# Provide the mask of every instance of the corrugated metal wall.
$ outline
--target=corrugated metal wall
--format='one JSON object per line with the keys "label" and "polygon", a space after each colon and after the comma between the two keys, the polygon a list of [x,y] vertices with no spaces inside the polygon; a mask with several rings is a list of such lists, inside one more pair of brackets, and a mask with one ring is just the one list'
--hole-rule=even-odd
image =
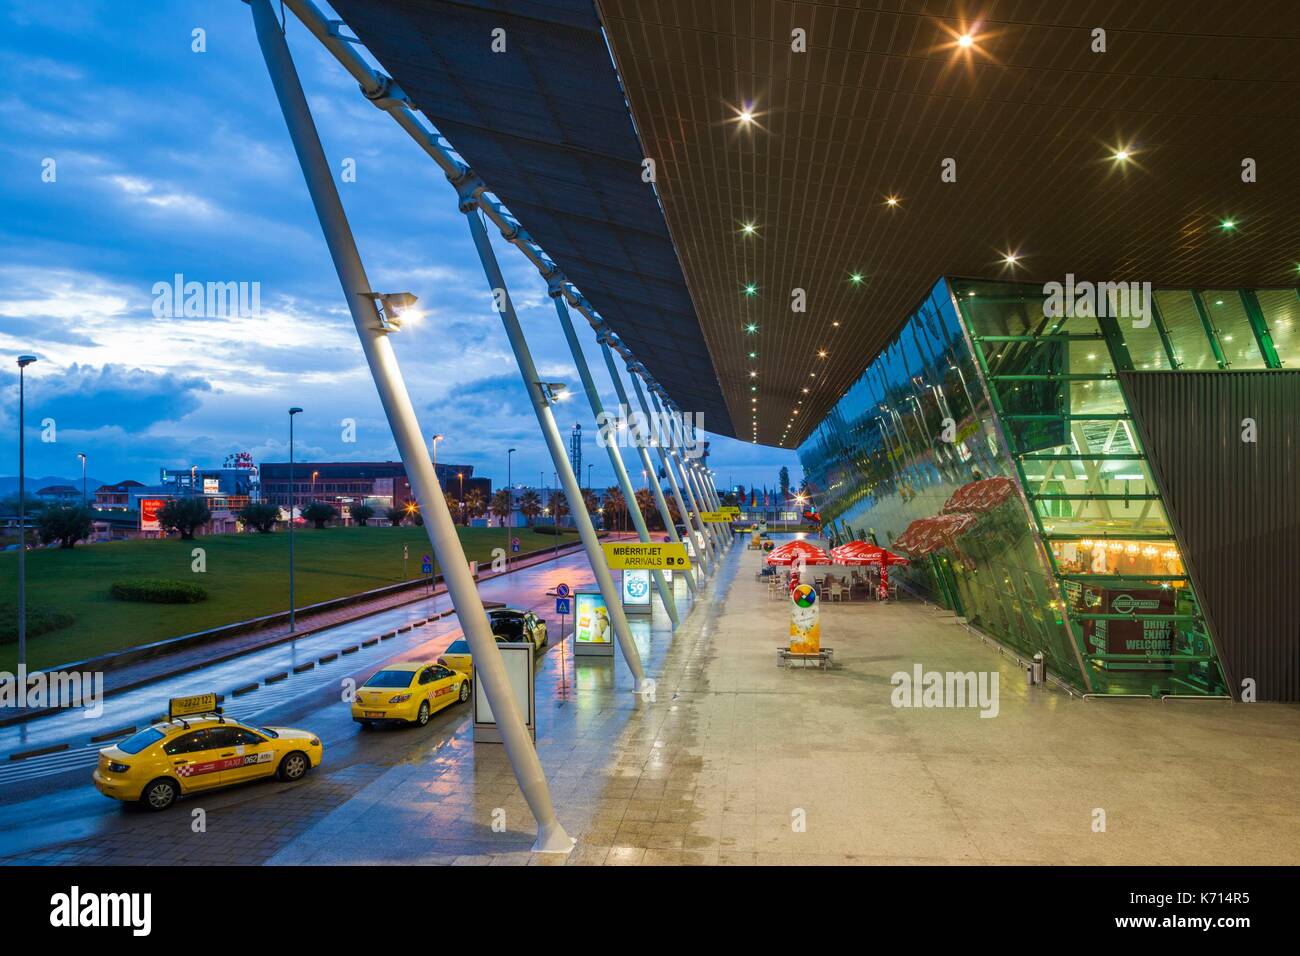
{"label": "corrugated metal wall", "polygon": [[[1259,700],[1300,701],[1300,371],[1126,372],[1119,376],[1141,441],[1164,499],[1234,696],[1240,697],[1243,680],[1254,679]],[[1243,441],[1247,418],[1255,424],[1255,442]]]}

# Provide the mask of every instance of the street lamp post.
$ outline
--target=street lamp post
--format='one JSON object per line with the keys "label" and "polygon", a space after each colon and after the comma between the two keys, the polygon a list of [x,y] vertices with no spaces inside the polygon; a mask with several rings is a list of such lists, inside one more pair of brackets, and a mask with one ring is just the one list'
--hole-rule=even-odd
{"label": "street lamp post", "polygon": [[18,592],[18,641],[17,666],[18,680],[25,684],[26,620],[25,591],[25,561],[26,541],[25,518],[25,373],[24,369],[38,359],[33,355],[20,355],[17,360],[20,372],[20,396],[18,425],[19,443],[18,505],[19,513]]}
{"label": "street lamp post", "polygon": [[505,564],[507,569],[512,545],[512,537],[510,528],[513,511],[512,462],[512,456],[516,449],[510,447],[507,451],[507,484],[506,488],[507,498],[507,503],[506,513],[502,516],[503,526],[507,531],[506,537]]}
{"label": "street lamp post", "polygon": [[80,459],[82,469],[83,501],[83,508],[87,507],[87,480],[86,476],[87,460],[87,455],[84,453],[78,453],[77,457]]}
{"label": "street lamp post", "polygon": [[457,476],[459,480],[458,510],[460,514],[462,526],[466,524],[466,512],[464,498],[464,485],[463,487],[464,477],[463,472],[458,472]]}
{"label": "street lamp post", "polygon": [[431,440],[432,456],[432,460],[434,475],[438,485],[439,494],[443,494],[444,490],[441,476],[438,472],[437,461],[437,453],[438,443],[446,437],[440,433],[432,436]]}
{"label": "street lamp post", "polygon": [[294,474],[294,416],[304,410],[299,407],[292,407],[288,410],[289,420],[289,479],[290,493],[288,526],[289,524],[289,629],[292,634],[296,629],[295,606],[294,551],[294,513],[296,505],[296,488]]}

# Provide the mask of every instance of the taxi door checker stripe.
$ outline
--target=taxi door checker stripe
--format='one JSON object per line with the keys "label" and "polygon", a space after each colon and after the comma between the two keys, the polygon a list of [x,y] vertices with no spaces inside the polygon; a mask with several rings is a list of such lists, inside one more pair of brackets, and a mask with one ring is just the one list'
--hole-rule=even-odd
{"label": "taxi door checker stripe", "polygon": [[[522,792],[539,826],[535,851],[570,852],[574,843],[557,819],[544,772],[512,693],[502,657],[497,647],[423,441],[422,434],[391,345],[370,292],[371,288],[281,28],[268,0],[249,0],[257,39],[369,367],[422,514],[433,547],[443,567],[447,587],[475,659],[476,669],[501,731],[504,747]],[[318,38],[330,37],[334,44],[344,48],[350,70],[362,69],[363,90],[381,90],[385,85],[355,51],[346,50],[314,4],[289,0],[290,6]]]}
{"label": "taxi door checker stripe", "polygon": [[[671,542],[677,543],[681,542],[648,452],[642,436],[631,436],[636,445],[648,483],[653,491],[665,528]],[[613,358],[611,347],[618,348],[620,343],[616,335],[607,328],[598,332],[597,338],[601,345],[608,372],[621,405],[631,411],[632,407],[626,390]],[[688,582],[696,589],[701,585],[699,575],[707,573],[704,556],[700,554],[698,563],[693,562],[687,573]],[[673,473],[669,471],[668,476],[676,503],[685,523],[686,508]]]}
{"label": "taxi door checker stripe", "polygon": [[[597,391],[587,362],[574,329],[567,307],[557,286],[552,288],[551,293],[560,323],[580,377],[594,417],[598,423],[605,419],[603,404]],[[606,434],[604,442],[612,468],[640,541],[646,543],[650,542],[649,533],[624,465],[616,436]],[[674,628],[680,623],[674,599],[661,570],[653,570],[652,575],[662,603],[670,618]]]}

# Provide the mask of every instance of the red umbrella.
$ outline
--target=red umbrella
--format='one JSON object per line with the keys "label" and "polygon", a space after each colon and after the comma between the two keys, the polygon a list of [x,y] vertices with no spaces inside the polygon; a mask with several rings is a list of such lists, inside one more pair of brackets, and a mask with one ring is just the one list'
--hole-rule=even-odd
{"label": "red umbrella", "polygon": [[1015,485],[1011,478],[998,476],[969,483],[957,489],[942,508],[943,513],[982,512],[991,511],[1015,493]]}
{"label": "red umbrella", "polygon": [[794,540],[776,548],[766,556],[767,563],[771,565],[789,565],[801,562],[808,565],[831,564],[831,556],[824,550],[803,540]]}

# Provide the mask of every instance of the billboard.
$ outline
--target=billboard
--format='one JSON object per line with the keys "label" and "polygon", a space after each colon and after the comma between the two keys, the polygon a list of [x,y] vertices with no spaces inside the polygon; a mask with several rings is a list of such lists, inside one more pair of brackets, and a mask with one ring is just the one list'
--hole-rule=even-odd
{"label": "billboard", "polygon": [[622,571],[622,602],[626,610],[630,613],[651,613],[653,609],[651,599],[651,571],[630,569]]}
{"label": "billboard", "polygon": [[608,609],[601,594],[597,591],[579,591],[574,594],[575,606],[574,654],[613,655],[613,633]]}
{"label": "billboard", "polygon": [[203,494],[206,496],[215,496],[220,494],[220,478],[211,478],[205,477],[203,480]]}
{"label": "billboard", "polygon": [[140,531],[160,531],[161,527],[158,518],[158,512],[167,499],[157,498],[143,498],[139,500],[140,510]]}

